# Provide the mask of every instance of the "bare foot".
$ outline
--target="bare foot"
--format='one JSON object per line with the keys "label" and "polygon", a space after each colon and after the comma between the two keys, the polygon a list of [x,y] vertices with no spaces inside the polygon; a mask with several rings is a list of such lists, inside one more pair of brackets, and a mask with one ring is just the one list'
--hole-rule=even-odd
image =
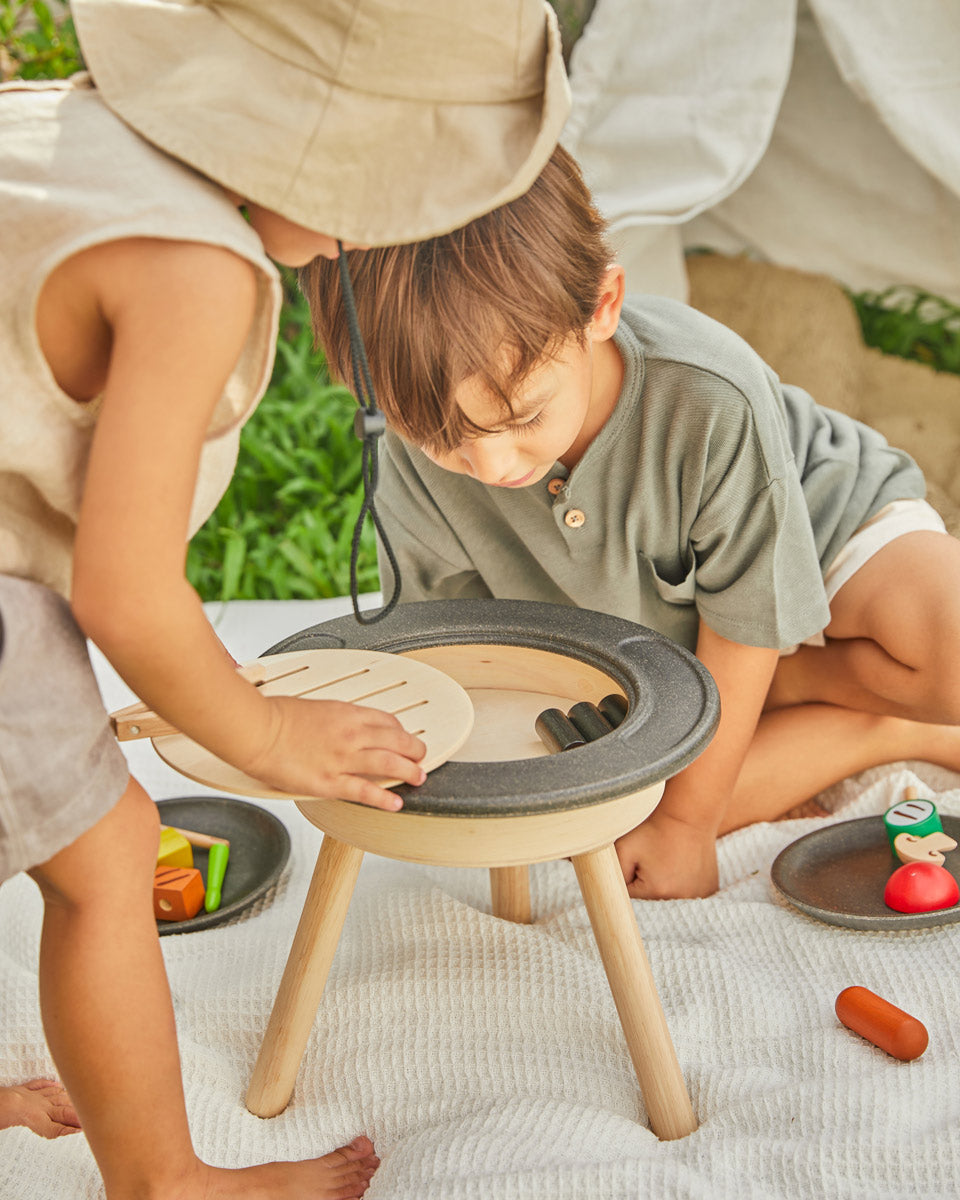
{"label": "bare foot", "polygon": [[16,1126],[25,1126],[40,1136],[51,1139],[80,1131],[80,1122],[65,1089],[58,1081],[49,1079],[35,1079],[21,1085],[0,1087],[0,1129]]}
{"label": "bare foot", "polygon": [[[177,1200],[302,1200],[358,1200],[366,1191],[380,1161],[369,1138],[360,1135],[351,1143],[319,1158],[297,1162],[269,1163],[236,1170],[214,1168],[198,1162],[196,1175],[176,1193]],[[163,1195],[170,1198],[174,1193],[165,1189]]]}

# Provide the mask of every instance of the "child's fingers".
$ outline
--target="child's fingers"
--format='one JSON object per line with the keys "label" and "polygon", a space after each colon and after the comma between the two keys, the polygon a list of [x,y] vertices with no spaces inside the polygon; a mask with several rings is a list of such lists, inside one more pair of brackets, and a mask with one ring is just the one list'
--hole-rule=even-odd
{"label": "child's fingers", "polygon": [[387,779],[418,786],[426,780],[426,774],[419,763],[403,755],[379,747],[368,749],[354,757],[347,768],[351,774],[361,775],[383,780]]}
{"label": "child's fingers", "polygon": [[391,714],[375,709],[364,709],[366,716],[369,745],[383,747],[407,758],[419,761],[426,752],[426,746],[420,738],[406,731],[397,718]]}
{"label": "child's fingers", "polygon": [[337,798],[388,811],[398,811],[402,806],[402,799],[394,793],[383,788],[371,781],[358,776],[343,775],[336,782],[335,794]]}

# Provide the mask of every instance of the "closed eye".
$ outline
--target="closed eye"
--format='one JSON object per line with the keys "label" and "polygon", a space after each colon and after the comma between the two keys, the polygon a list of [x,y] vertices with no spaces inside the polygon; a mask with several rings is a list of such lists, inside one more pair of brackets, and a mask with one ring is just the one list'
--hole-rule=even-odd
{"label": "closed eye", "polygon": [[523,423],[514,425],[512,428],[514,432],[521,436],[534,430],[542,424],[544,420],[544,410],[541,410]]}

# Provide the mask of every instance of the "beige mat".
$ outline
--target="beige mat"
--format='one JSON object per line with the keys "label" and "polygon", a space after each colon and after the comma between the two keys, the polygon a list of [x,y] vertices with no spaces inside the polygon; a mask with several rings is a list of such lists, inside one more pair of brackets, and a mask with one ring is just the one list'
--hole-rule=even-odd
{"label": "beige mat", "polygon": [[881,431],[890,443],[908,451],[922,467],[927,478],[929,502],[941,513],[951,533],[960,537],[960,378],[865,347],[855,309],[840,286],[829,278],[741,258],[713,254],[692,256],[687,260],[692,304],[736,331],[775,369],[784,382],[801,385],[821,404],[847,413]]}

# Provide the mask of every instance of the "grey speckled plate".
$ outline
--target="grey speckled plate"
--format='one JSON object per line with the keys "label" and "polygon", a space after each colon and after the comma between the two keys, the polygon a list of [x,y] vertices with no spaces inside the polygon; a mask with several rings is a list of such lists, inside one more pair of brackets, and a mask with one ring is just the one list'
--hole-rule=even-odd
{"label": "grey speckled plate", "polygon": [[[157,805],[162,823],[200,833],[227,838],[230,842],[230,855],[222,889],[221,907],[210,914],[202,908],[195,917],[184,921],[157,921],[158,932],[162,935],[199,931],[229,921],[263,896],[278,880],[290,854],[290,836],[284,824],[270,812],[255,804],[228,797],[186,797],[158,801]],[[193,850],[194,863],[206,882],[208,852],[195,846]]]}
{"label": "grey speckled plate", "polygon": [[[892,856],[881,815],[842,822],[809,833],[787,846],[776,858],[771,869],[771,881],[786,900],[807,914],[827,923],[862,930],[897,930],[923,928],[960,921],[960,905],[924,913],[899,913],[887,907],[883,899],[886,881],[899,864]],[[960,818],[941,815],[944,832],[960,843]],[[960,850],[946,854],[944,865],[960,883]]]}

